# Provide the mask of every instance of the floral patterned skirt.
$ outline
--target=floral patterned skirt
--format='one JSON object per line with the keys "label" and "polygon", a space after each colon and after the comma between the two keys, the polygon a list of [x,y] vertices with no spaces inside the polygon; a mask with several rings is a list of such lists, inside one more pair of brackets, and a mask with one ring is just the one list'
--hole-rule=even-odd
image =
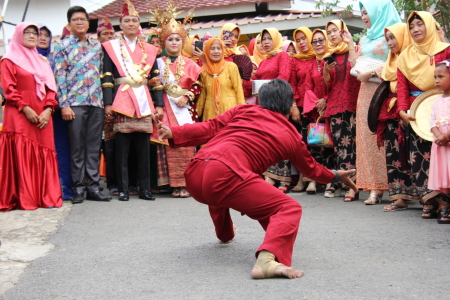
{"label": "floral patterned skirt", "polygon": [[431,150],[432,142],[423,139],[417,135],[409,124],[406,130],[406,134],[409,140],[407,146],[407,150],[409,154],[409,162],[411,167],[413,182],[417,188],[419,196],[422,198],[422,201],[426,201],[440,194],[435,191],[428,189],[428,177],[430,164]]}
{"label": "floral patterned skirt", "polygon": [[385,138],[386,161],[390,201],[394,201],[399,199],[410,200],[420,200],[420,198],[417,187],[413,183],[413,179],[410,166],[407,160],[406,146],[410,138],[404,134],[403,130],[399,125],[399,121],[395,119],[391,119],[386,121]]}
{"label": "floral patterned skirt", "polygon": [[356,159],[356,145],[355,141],[356,129],[356,117],[355,119],[356,112],[345,111],[340,113],[330,116],[330,123],[333,140],[335,155],[336,153],[335,159],[336,169],[346,170],[355,169]]}

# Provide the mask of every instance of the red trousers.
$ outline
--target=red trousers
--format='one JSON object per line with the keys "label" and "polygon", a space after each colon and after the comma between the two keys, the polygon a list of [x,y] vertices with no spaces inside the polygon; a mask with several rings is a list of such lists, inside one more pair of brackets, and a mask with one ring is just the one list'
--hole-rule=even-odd
{"label": "red trousers", "polygon": [[258,221],[266,232],[264,240],[256,252],[256,257],[260,251],[266,250],[274,254],[278,262],[291,267],[293,249],[302,213],[302,206],[293,199],[269,184],[256,174],[248,179],[244,180],[222,162],[215,160],[204,160],[194,159],[185,172],[187,188],[191,195],[198,201],[208,205],[211,217],[214,224],[217,237],[224,242],[231,240],[234,236],[233,225],[229,210],[230,208],[240,212]]}

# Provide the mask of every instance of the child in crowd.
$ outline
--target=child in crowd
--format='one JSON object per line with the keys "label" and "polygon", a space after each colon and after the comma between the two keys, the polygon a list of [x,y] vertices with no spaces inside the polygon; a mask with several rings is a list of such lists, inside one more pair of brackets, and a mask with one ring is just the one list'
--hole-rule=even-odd
{"label": "child in crowd", "polygon": [[[434,142],[432,146],[431,153],[430,170],[428,186],[429,189],[438,191],[446,194],[450,194],[450,74],[449,72],[450,60],[445,60],[438,64],[435,69],[434,75],[436,88],[444,93],[433,102],[430,120],[431,131],[434,135]],[[448,208],[442,208],[440,213],[447,216],[439,219],[440,223],[450,223],[450,212]]]}

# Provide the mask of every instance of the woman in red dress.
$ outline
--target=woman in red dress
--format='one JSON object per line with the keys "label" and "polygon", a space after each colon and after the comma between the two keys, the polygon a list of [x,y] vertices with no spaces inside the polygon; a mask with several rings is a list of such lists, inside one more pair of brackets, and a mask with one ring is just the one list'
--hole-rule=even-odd
{"label": "woman in red dress", "polygon": [[[303,81],[302,88],[304,90],[303,101],[304,108],[303,111],[302,126],[307,127],[303,137],[307,137],[307,128],[310,123],[317,123],[319,116],[318,111],[315,106],[318,101],[327,99],[327,91],[323,76],[324,62],[323,58],[329,55],[328,40],[324,31],[316,28],[310,36],[309,40],[315,54],[315,59],[311,59],[312,63],[305,65],[305,70],[306,76]],[[334,167],[333,149],[313,146],[308,146],[308,149],[317,162],[326,167]],[[308,194],[316,194],[316,181],[310,181],[306,190]],[[324,196],[327,197],[334,197],[334,189],[330,189],[332,185],[328,184]]]}
{"label": "woman in red dress", "polygon": [[[278,30],[274,28],[266,28],[261,33],[261,41],[263,49],[267,54],[267,58],[262,61],[253,79],[283,79],[288,82],[289,82],[291,75],[291,59],[289,55],[281,49],[283,45],[282,37]],[[267,183],[275,184],[274,180],[280,181],[279,189],[286,193],[288,189],[291,179],[291,171],[290,173],[291,165],[288,160],[278,162],[278,164],[272,166],[264,173]],[[299,116],[299,111],[295,104],[293,114],[297,115],[297,123]]]}
{"label": "woman in red dress", "polygon": [[[360,83],[354,76],[350,75],[351,63],[355,56],[355,46],[351,36],[344,22],[339,20],[328,22],[326,26],[326,32],[331,45],[329,51],[336,62],[329,65],[325,62],[323,71],[324,73],[324,79],[328,87],[328,100],[319,102],[318,106],[326,106],[324,116],[329,119],[336,156],[336,168],[348,170],[355,168],[356,160],[356,145],[355,141],[356,131],[356,106],[360,87]],[[344,201],[349,202],[358,199],[353,190],[349,190],[345,196]],[[334,186],[327,192],[331,194],[338,187]]]}
{"label": "woman in red dress", "polygon": [[[294,92],[294,100],[298,108],[299,113],[303,112],[303,104],[305,92],[305,80],[308,72],[310,72],[310,67],[315,61],[314,59],[316,55],[310,43],[312,36],[311,30],[307,27],[300,27],[294,31],[293,38],[296,44],[298,51],[294,56],[291,62],[292,64],[292,70],[290,84]],[[307,142],[306,140],[309,120],[301,114],[299,116],[293,115],[292,119],[301,121],[301,133],[304,139],[305,145]],[[303,177],[300,173],[298,182],[296,186],[292,188],[292,192],[301,192],[304,188]],[[308,185],[308,189],[311,193],[315,193],[315,183],[310,182]]]}
{"label": "woman in red dress", "polygon": [[3,125],[3,130],[0,134],[0,164],[1,168],[0,179],[4,187],[0,192],[0,211],[6,211],[16,209],[32,210],[41,207],[62,207],[62,194],[59,181],[58,170],[53,133],[53,127],[51,115],[57,105],[55,80],[48,60],[42,56],[38,54],[36,47],[39,33],[38,26],[25,22],[17,25],[9,48],[2,60],[1,67],[2,85],[5,95],[6,101]]}

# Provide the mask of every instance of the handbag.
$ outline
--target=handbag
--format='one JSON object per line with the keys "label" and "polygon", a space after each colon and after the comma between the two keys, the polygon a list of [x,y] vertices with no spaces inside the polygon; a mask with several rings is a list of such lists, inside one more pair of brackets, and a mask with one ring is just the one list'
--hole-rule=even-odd
{"label": "handbag", "polygon": [[[379,67],[383,67],[385,63],[385,61],[378,59],[365,56],[361,56],[357,58],[355,66],[351,69],[350,74],[356,77],[360,75],[359,74],[356,70],[360,71],[361,72],[371,72],[377,68]],[[369,81],[379,83],[382,81],[378,76],[374,76],[369,79]]]}
{"label": "handbag", "polygon": [[332,148],[333,146],[333,142],[331,134],[327,128],[325,123],[319,123],[320,118],[318,118],[316,123],[310,123],[308,126],[308,130],[307,141],[309,146],[319,147]]}

